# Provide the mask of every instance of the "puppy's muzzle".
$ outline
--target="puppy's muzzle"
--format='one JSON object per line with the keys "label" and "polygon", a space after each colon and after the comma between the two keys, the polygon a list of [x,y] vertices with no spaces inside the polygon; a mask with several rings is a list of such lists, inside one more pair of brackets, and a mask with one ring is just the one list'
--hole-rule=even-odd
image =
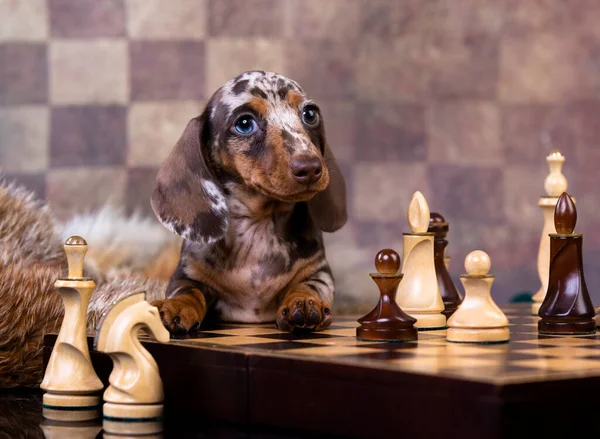
{"label": "puppy's muzzle", "polygon": [[322,166],[321,161],[317,156],[309,155],[304,155],[293,158],[291,161],[290,166],[292,174],[297,182],[304,185],[307,185],[315,183],[321,179],[322,173]]}

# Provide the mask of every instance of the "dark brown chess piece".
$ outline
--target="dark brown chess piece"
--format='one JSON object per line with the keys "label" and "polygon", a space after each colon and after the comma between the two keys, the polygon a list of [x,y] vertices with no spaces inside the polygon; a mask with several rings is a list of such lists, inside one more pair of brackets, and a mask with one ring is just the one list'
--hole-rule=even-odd
{"label": "dark brown chess piece", "polygon": [[383,249],[376,255],[375,264],[378,273],[371,273],[370,275],[380,289],[380,298],[378,304],[370,313],[358,320],[361,325],[357,329],[357,338],[361,340],[395,342],[417,340],[418,332],[414,326],[416,319],[404,313],[396,303],[396,290],[404,274],[398,273],[400,266],[400,257],[396,251],[389,249]]}
{"label": "dark brown chess piece", "polygon": [[538,332],[559,335],[565,335],[595,333],[596,325],[594,318],[595,311],[586,286],[583,270],[582,245],[582,234],[573,234],[577,218],[577,212],[571,197],[564,191],[558,200],[555,210],[554,219],[556,234],[550,234],[550,261],[548,290],[538,314],[542,318],[538,323]]}
{"label": "dark brown chess piece", "polygon": [[443,314],[448,318],[455,312],[462,300],[449,274],[446,266],[444,262],[444,255],[445,249],[448,244],[446,237],[449,230],[449,225],[446,221],[443,216],[438,213],[431,213],[428,231],[435,234],[434,241],[434,262],[439,289],[444,303],[445,308]]}

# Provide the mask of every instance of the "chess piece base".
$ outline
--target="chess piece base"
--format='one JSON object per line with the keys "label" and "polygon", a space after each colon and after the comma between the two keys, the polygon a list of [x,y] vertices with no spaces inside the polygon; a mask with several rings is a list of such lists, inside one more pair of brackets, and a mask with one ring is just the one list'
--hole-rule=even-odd
{"label": "chess piece base", "polygon": [[542,319],[538,323],[538,330],[541,334],[564,335],[592,334],[596,332],[596,323],[594,319],[584,321],[572,322],[566,322],[550,321]]}
{"label": "chess piece base", "polygon": [[542,303],[540,302],[534,302],[531,306],[531,311],[532,315],[538,316],[539,310],[541,306]]}
{"label": "chess piece base", "polygon": [[120,434],[137,434],[135,435],[160,433],[163,428],[162,418],[163,410],[163,404],[119,404],[111,402],[104,403],[104,418],[102,422],[102,427],[107,433]]}
{"label": "chess piece base", "polygon": [[162,430],[160,432],[145,434],[147,433],[126,433],[122,434],[114,433],[110,433],[105,430],[102,433],[102,439],[126,439],[130,438],[149,439],[163,439],[164,437]]}
{"label": "chess piece base", "polygon": [[487,328],[483,329],[471,328],[449,328],[447,331],[447,342],[466,343],[501,343],[508,342],[510,338],[510,332],[508,328],[504,327],[505,328]]}
{"label": "chess piece base", "polygon": [[417,340],[418,336],[418,331],[415,327],[402,329],[394,328],[371,328],[360,326],[362,327],[357,328],[356,333],[357,339],[365,341],[401,342]]}
{"label": "chess piece base", "polygon": [[101,431],[102,429],[100,424],[96,421],[78,421],[74,422],[50,420],[46,419],[40,424],[40,428],[44,433],[43,437],[46,439],[61,439],[65,438],[88,439],[96,439]]}
{"label": "chess piece base", "polygon": [[163,428],[162,422],[163,408],[163,404],[122,404],[106,402],[103,407],[103,428],[105,432],[116,434],[134,434],[138,435],[160,433]]}
{"label": "chess piece base", "polygon": [[446,317],[442,314],[423,314],[416,312],[412,312],[409,310],[405,310],[405,312],[416,319],[418,319],[414,326],[419,330],[425,330],[442,329],[446,328]]}
{"label": "chess piece base", "polygon": [[101,416],[101,399],[99,395],[75,395],[55,394],[48,392],[43,395],[43,416],[47,419],[61,421],[85,421],[97,419]]}

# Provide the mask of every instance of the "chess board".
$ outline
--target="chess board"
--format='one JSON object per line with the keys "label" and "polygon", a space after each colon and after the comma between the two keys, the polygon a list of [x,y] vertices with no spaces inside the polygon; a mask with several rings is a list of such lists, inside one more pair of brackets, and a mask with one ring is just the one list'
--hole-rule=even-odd
{"label": "chess board", "polygon": [[239,324],[222,324],[204,331],[196,337],[170,341],[173,345],[194,346],[221,349],[233,349],[261,355],[301,360],[309,360],[344,365],[353,365],[414,373],[444,376],[502,384],[564,378],[573,378],[591,375],[600,375],[600,334],[577,337],[563,337],[538,335],[537,328],[538,317],[525,314],[523,305],[503,308],[510,322],[511,338],[510,343],[483,344],[450,343],[446,341],[446,330],[420,331],[418,341],[393,343],[362,341],[356,339],[357,316],[348,316],[336,318],[333,326],[323,332],[299,334],[290,334],[277,330],[272,323],[259,325]]}
{"label": "chess board", "polygon": [[[222,324],[206,328],[193,338],[174,339],[167,345],[148,340],[143,342],[159,364],[165,387],[167,412],[171,406],[171,418],[199,415],[252,425],[262,425],[360,437],[373,437],[391,432],[401,416],[404,430],[414,437],[430,437],[447,433],[448,426],[459,429],[462,437],[508,437],[532,426],[537,433],[544,422],[552,422],[551,432],[558,432],[562,422],[566,429],[586,412],[595,410],[594,389],[600,389],[600,335],[565,337],[537,335],[537,316],[529,315],[529,305],[514,305],[503,308],[510,322],[511,338],[509,343],[480,345],[449,343],[445,340],[445,330],[420,331],[418,341],[399,343],[360,342],[355,338],[356,317],[337,317],[330,329],[317,333],[291,334],[280,332],[271,324]],[[110,369],[110,362],[93,352],[95,366],[104,380]],[[46,337],[47,357],[53,342],[52,335]],[[436,422],[428,421],[434,413]]]}

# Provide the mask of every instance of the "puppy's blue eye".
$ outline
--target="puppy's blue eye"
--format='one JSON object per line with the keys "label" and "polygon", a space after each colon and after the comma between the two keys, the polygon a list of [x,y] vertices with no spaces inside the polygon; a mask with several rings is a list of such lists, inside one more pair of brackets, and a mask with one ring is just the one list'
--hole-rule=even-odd
{"label": "puppy's blue eye", "polygon": [[307,106],[302,112],[302,119],[304,123],[310,126],[314,126],[318,124],[319,120],[319,114],[317,108],[313,106]]}
{"label": "puppy's blue eye", "polygon": [[248,116],[242,116],[235,122],[235,128],[238,133],[243,135],[247,135],[253,133],[257,128],[257,123],[252,117]]}

